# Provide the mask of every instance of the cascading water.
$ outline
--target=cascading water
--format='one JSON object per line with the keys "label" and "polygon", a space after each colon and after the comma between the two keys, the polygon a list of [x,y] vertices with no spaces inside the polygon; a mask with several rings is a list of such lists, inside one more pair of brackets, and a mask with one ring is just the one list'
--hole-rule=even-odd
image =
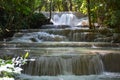
{"label": "cascading water", "polygon": [[53,16],[54,17],[50,20],[52,21],[54,25],[63,25],[76,26],[88,26],[88,20],[86,16],[86,18],[78,19],[74,14],[70,13],[69,14],[67,13],[65,14],[60,15],[62,16],[58,16],[57,14]]}
{"label": "cascading water", "polygon": [[[55,41],[59,42],[63,41],[66,42],[70,41],[77,42],[116,42],[116,40],[118,40],[117,43],[119,40],[120,39],[116,38],[116,34],[115,36],[114,33],[111,32],[113,31],[107,30],[107,33],[103,32],[105,33],[101,32],[105,30],[99,30],[93,31],[95,30],[81,29],[42,29],[40,30],[32,30],[25,32],[27,31],[22,31],[18,33],[17,33],[11,38],[11,42],[40,42],[38,43],[47,41],[51,42]],[[118,37],[120,37],[120,34],[119,36],[117,32]]]}
{"label": "cascading water", "polygon": [[30,56],[28,57],[35,59],[34,63],[30,61],[22,68],[24,69],[23,74],[18,77],[22,80],[120,80],[120,73],[119,75],[120,69],[119,70],[120,64],[119,65],[120,56],[120,44],[118,43],[111,43],[117,40],[119,41],[111,30],[107,30],[107,34],[104,34],[104,31],[100,30],[96,31],[87,29],[75,28],[73,28],[73,26],[80,26],[84,24],[89,24],[84,21],[88,19],[87,18],[81,19],[76,18],[73,14],[66,14],[60,15],[62,16],[55,14],[53,19],[53,23],[56,25],[68,25],[72,26],[72,28],[61,29],[57,28],[53,29],[41,29],[33,30],[21,31],[18,33],[14,34],[14,35],[11,39],[11,41],[5,42],[0,42],[0,57],[4,57],[5,54],[14,56],[21,55],[27,51],[25,50],[29,50]]}
{"label": "cascading water", "polygon": [[65,36],[63,36],[51,34],[44,32],[35,32],[31,33],[26,33],[22,34],[24,33],[19,33],[15,35],[13,36],[15,37],[13,37],[11,42],[36,42],[49,41],[66,41],[67,40]]}
{"label": "cascading water", "polygon": [[99,56],[97,55],[76,55],[72,54],[74,55],[69,55],[53,56],[55,55],[47,56],[41,56],[37,58],[38,57],[34,57],[37,59],[35,60],[37,61],[28,63],[24,69],[24,73],[32,75],[53,75],[51,76],[60,75],[84,75],[97,74],[101,74],[103,71],[103,65]]}

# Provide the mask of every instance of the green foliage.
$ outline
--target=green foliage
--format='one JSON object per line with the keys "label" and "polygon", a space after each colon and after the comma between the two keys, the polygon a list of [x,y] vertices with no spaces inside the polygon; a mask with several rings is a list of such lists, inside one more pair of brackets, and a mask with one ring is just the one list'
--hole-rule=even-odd
{"label": "green foliage", "polygon": [[86,0],[82,0],[82,4],[81,5],[80,10],[83,14],[87,14],[87,4]]}
{"label": "green foliage", "polygon": [[[32,18],[36,10],[37,10],[42,7],[39,3],[43,2],[39,0],[0,0],[0,40],[2,40],[4,38],[13,36],[14,32],[19,30],[22,29],[27,29],[32,27],[33,28],[37,28],[39,27],[36,27],[37,24],[38,26],[38,22],[41,18],[43,20],[44,18],[37,17],[40,19],[35,18]],[[39,23],[40,24],[43,24],[43,22],[40,23],[40,21]],[[41,25],[39,25],[40,28]],[[36,20],[37,20],[37,21],[33,21]],[[36,26],[34,27],[34,26],[34,25]]]}
{"label": "green foliage", "polygon": [[2,29],[7,29],[5,28],[10,29],[14,29],[12,28],[16,29],[20,29],[22,27],[21,23],[25,21],[25,19],[27,16],[28,15],[32,12],[32,8],[30,6],[30,2],[29,4],[28,0],[23,1],[25,0],[2,0],[0,1],[1,5],[1,8],[4,10],[1,10],[5,13],[1,15],[4,15],[3,20],[5,20],[4,23],[5,21],[5,25],[3,25],[4,28]]}
{"label": "green foliage", "polygon": [[[91,15],[90,15],[92,19],[92,23],[96,22],[100,24],[102,27],[105,26],[115,28],[120,28],[120,22],[119,24],[120,16],[120,9],[119,11],[120,7],[120,4],[119,6],[120,2],[119,0],[90,0],[90,5],[89,3],[90,7],[90,11]],[[85,14],[87,14],[87,5],[88,5],[86,1],[87,0],[81,0],[82,2],[82,4],[80,8],[80,11],[84,13]]]}
{"label": "green foliage", "polygon": [[6,71],[3,71],[2,70],[1,75],[0,77],[4,77],[13,78],[15,74],[14,73],[10,73]]}
{"label": "green foliage", "polygon": [[[5,29],[1,31],[3,31],[7,28],[8,29],[17,29],[17,30],[21,29],[35,27],[33,28],[38,28],[46,22],[47,21],[42,19],[44,19],[41,14],[36,14],[35,11],[50,11],[50,6],[53,12],[54,11],[79,11],[85,14],[89,14],[87,13],[87,9],[88,3],[87,5],[87,0],[0,0],[0,29]],[[120,0],[89,0],[90,2],[90,8],[92,21],[93,23],[96,22],[103,26],[109,26],[113,28],[120,28],[120,22],[119,24],[120,16]],[[51,2],[51,6],[50,4]],[[41,18],[42,20],[40,20]]]}

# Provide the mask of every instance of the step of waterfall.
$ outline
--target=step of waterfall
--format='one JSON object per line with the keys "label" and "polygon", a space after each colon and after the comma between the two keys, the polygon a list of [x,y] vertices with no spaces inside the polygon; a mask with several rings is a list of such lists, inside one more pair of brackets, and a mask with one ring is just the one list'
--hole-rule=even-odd
{"label": "step of waterfall", "polygon": [[[58,75],[85,75],[96,74],[100,74],[104,72],[105,70],[110,71],[120,71],[119,66],[120,68],[119,62],[120,56],[119,51],[120,53],[120,45],[119,43],[95,42],[51,42],[33,43],[11,42],[4,42],[6,43],[1,42],[0,45],[0,52],[3,52],[1,53],[0,54],[2,58],[2,54],[4,58],[5,54],[13,56],[23,55],[27,52],[31,53],[30,54],[29,57],[35,59],[35,61],[33,62],[29,62],[23,67],[24,69],[23,73],[31,75],[49,75],[53,76]],[[117,68],[113,65],[115,65],[119,68]]]}
{"label": "step of waterfall", "polygon": [[115,38],[119,36],[119,33],[111,33],[114,31],[110,30],[105,30],[104,34],[104,30],[99,30],[101,29],[95,30],[83,29],[73,28],[75,29],[68,28],[64,28],[66,29],[36,29],[22,30],[15,34],[11,39],[7,40],[7,42],[0,42],[0,57],[5,58],[3,57],[10,56],[15,57],[20,55],[24,55],[26,52],[30,52],[29,58],[32,58],[36,60],[33,62],[29,62],[24,66],[23,67],[24,71],[22,72],[25,74],[41,76],[46,76],[69,75],[99,75],[103,73],[105,71],[116,72],[120,72],[119,66],[120,67],[119,61],[120,59],[120,43],[112,43],[118,38]]}
{"label": "step of waterfall", "polygon": [[[88,26],[88,18],[82,15],[78,14],[78,17],[77,15],[72,13],[73,14],[66,12],[68,13],[61,13],[58,15],[56,13],[52,13],[52,21],[54,25],[43,25],[41,28],[43,29],[30,29],[17,31],[12,38],[6,39],[5,40],[0,42],[0,58],[11,58],[23,55],[25,55],[27,51],[29,54],[29,58],[32,59],[36,59],[33,61],[28,61],[23,67],[22,65],[23,70],[22,73],[17,80],[120,80],[120,33],[116,33],[114,30],[106,28],[98,28],[99,25],[97,25],[95,30],[93,29],[89,29]],[[45,15],[47,16],[50,14],[48,13]]]}
{"label": "step of waterfall", "polygon": [[[101,61],[101,59],[99,59],[99,56],[94,54],[95,55],[74,55],[74,52],[73,55],[63,55],[65,54],[58,56],[60,55],[46,56],[41,56],[35,57],[36,61],[32,62],[29,62],[29,64],[25,65],[24,70],[25,70],[24,73],[32,75],[49,75],[53,76],[58,75],[71,75],[69,74],[76,75],[84,75],[97,74],[101,74],[104,70],[103,65]],[[33,56],[32,58],[34,58]]]}
{"label": "step of waterfall", "polygon": [[67,28],[65,29],[36,29],[22,30],[15,34],[14,35],[11,39],[12,42],[31,42],[29,43],[34,42],[42,42],[49,41],[53,42],[55,41],[59,42],[63,41],[66,42],[70,41],[77,42],[120,42],[119,36],[120,38],[120,33],[115,33],[114,30],[108,29],[101,29],[91,30],[83,28],[84,29],[80,28]]}

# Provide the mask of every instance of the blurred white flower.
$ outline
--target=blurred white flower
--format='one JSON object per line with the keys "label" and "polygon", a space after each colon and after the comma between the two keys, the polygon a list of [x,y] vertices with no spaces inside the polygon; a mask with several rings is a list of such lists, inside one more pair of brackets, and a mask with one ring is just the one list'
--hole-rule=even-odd
{"label": "blurred white flower", "polygon": [[13,72],[16,73],[20,74],[23,69],[19,67],[15,67]]}
{"label": "blurred white flower", "polygon": [[0,78],[0,80],[16,80],[14,78],[2,77],[4,78]]}
{"label": "blurred white flower", "polygon": [[6,67],[4,66],[0,66],[0,72],[6,70]]}
{"label": "blurred white flower", "polygon": [[6,64],[5,67],[10,68],[14,68],[14,65],[12,64]]}
{"label": "blurred white flower", "polygon": [[3,71],[12,72],[14,70],[11,70],[15,68],[14,67],[12,64],[8,64],[0,66],[0,72]]}
{"label": "blurred white flower", "polygon": [[103,4],[98,5],[101,6],[103,6]]}
{"label": "blurred white flower", "polygon": [[[9,78],[10,75],[14,77],[13,74],[21,74],[21,72],[23,69],[22,70],[21,65],[23,65],[28,61],[35,61],[35,59],[26,59],[28,55],[28,52],[25,56],[25,58],[21,57],[14,58],[11,60],[6,60],[0,59],[0,75],[3,75],[1,76],[0,77],[3,77],[1,78],[0,79],[1,80],[16,80],[13,78]],[[1,73],[3,72],[4,74],[4,71],[7,72],[8,75],[5,75]],[[12,74],[11,75],[11,73],[12,73]]]}

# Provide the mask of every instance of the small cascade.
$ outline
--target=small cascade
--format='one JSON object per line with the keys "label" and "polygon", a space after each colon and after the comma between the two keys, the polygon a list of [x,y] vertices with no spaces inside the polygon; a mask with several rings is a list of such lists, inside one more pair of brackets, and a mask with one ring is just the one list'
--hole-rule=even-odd
{"label": "small cascade", "polygon": [[73,27],[74,26],[88,26],[88,18],[87,17],[78,19],[74,14],[70,13],[64,13],[66,14],[62,14],[60,17],[58,14],[55,14],[51,20],[51,22],[55,25],[68,25]]}
{"label": "small cascade", "polygon": [[95,30],[83,29],[78,29],[68,28],[66,29],[39,29],[35,30],[31,29],[26,31],[21,31],[17,33],[15,33],[11,40],[11,42],[28,42],[30,43],[35,42],[39,42],[37,43],[47,41],[51,42],[55,41],[58,42],[62,41],[66,42],[70,41],[79,42],[112,42],[110,43],[115,42],[119,42],[120,39],[119,38],[120,34],[118,33],[117,32],[115,36],[114,34],[116,33],[110,33],[109,29],[108,31],[106,30],[107,31],[106,34],[103,34],[103,30],[98,30],[100,29],[93,31]]}
{"label": "small cascade", "polygon": [[119,74],[120,70],[120,54],[118,53],[110,53],[108,54],[103,54],[102,57],[103,62],[105,69],[106,72],[118,72]]}
{"label": "small cascade", "polygon": [[[20,55],[24,55],[24,53],[29,52],[29,58],[35,59],[35,61],[29,61],[23,66],[21,67],[23,68],[22,77],[18,80],[120,80],[120,74],[115,74],[115,77],[113,72],[117,72],[120,73],[120,42],[120,33],[114,33],[115,31],[111,29],[95,29],[97,30],[88,29],[88,18],[86,17],[81,19],[76,17],[74,14],[70,13],[68,13],[59,15],[55,14],[52,18],[54,25],[43,25],[41,29],[34,29],[22,30],[15,34],[14,35],[10,40],[11,41],[5,40],[2,42],[0,42],[0,58],[5,58],[10,56],[15,57]],[[100,75],[104,76],[106,77],[100,77],[102,76]],[[25,77],[28,76],[28,78]]]}
{"label": "small cascade", "polygon": [[22,73],[33,75],[52,75],[50,76],[59,75],[69,75],[67,74],[71,75],[69,74],[78,75],[84,75],[97,74],[101,74],[104,70],[102,62],[100,58],[97,54],[93,54],[95,55],[80,55],[74,56],[76,55],[69,56],[71,55],[53,56],[45,56],[35,57],[36,61],[34,62],[30,62],[26,65],[24,67],[24,72]]}
{"label": "small cascade", "polygon": [[78,41],[76,42],[80,41],[85,42],[85,41],[89,42],[88,41],[92,42],[96,39],[98,34],[97,33],[89,32],[89,30],[83,29],[55,29],[57,30],[49,29],[45,29],[38,31],[34,32],[34,29],[33,31],[31,30],[27,32],[22,31],[18,33],[17,33],[12,37],[11,42],[38,42],[49,41],[53,42],[51,41],[59,41],[57,42],[62,41],[66,41],[64,42],[69,41]]}
{"label": "small cascade", "polygon": [[18,33],[14,35],[11,42],[36,42],[49,41],[66,41],[67,40],[65,36],[63,36],[51,34],[44,32],[34,32],[30,33]]}

